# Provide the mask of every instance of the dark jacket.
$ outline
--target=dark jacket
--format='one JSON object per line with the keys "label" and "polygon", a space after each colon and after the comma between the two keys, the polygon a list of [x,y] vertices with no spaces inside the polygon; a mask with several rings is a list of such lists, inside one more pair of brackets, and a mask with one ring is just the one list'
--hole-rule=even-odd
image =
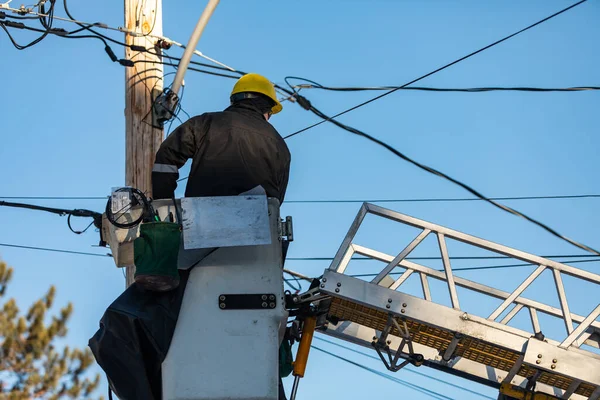
{"label": "dark jacket", "polygon": [[185,192],[185,197],[222,196],[238,195],[260,185],[265,189],[267,196],[276,198],[283,202],[288,182],[291,157],[288,147],[276,130],[264,117],[257,108],[243,102],[232,105],[222,112],[206,113],[192,118],[181,125],[163,142],[157,153],[152,174],[153,197],[157,199],[173,197],[179,175],[178,171],[191,157],[193,160]]}

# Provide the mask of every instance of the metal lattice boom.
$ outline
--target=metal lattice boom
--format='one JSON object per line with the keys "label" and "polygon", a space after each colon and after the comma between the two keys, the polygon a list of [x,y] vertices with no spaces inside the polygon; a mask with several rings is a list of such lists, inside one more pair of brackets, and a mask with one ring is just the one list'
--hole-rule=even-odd
{"label": "metal lattice boom", "polygon": [[[600,275],[504,246],[370,204],[364,204],[351,227],[330,267],[323,276],[320,291],[333,298],[329,311],[329,319],[341,322],[329,326],[326,333],[332,336],[388,352],[400,344],[401,337],[396,320],[405,322],[416,351],[424,356],[426,365],[496,387],[502,384],[525,387],[563,399],[600,399],[600,355],[581,348],[582,344],[600,348],[600,295]],[[453,275],[446,239],[451,239],[535,265],[536,269],[512,291],[508,292]],[[420,229],[419,234],[395,256],[379,252],[353,243],[355,236],[368,213]],[[579,280],[593,283],[596,289],[590,299],[595,306],[588,316],[571,313],[562,279],[564,274]],[[490,315],[480,316],[470,314],[461,309],[457,287],[465,288],[502,302]],[[436,236],[444,268],[442,272],[407,260],[407,256],[430,235]],[[523,292],[546,270],[552,271],[560,308],[523,296]],[[387,264],[370,283],[344,274],[353,255],[360,255]],[[543,313],[563,321],[567,335],[559,342],[544,337],[537,313]],[[433,302],[429,282],[430,278],[445,282],[450,298],[451,307]],[[421,298],[402,293],[401,286],[414,273],[419,275],[422,291]],[[523,308],[530,313],[531,330],[527,331],[507,325]],[[391,279],[389,274],[397,268],[403,268],[404,272],[396,279]]]}

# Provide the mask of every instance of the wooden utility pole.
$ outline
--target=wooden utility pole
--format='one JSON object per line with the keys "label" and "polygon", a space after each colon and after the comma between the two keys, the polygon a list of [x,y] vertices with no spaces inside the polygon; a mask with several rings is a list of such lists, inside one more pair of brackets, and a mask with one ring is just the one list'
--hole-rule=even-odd
{"label": "wooden utility pole", "polygon": [[[163,65],[159,63],[161,58],[146,52],[138,52],[126,47],[126,58],[137,62],[134,67],[126,68],[125,77],[126,92],[125,97],[126,141],[126,185],[137,188],[151,196],[151,173],[155,156],[164,136],[162,127],[158,127],[153,121],[152,105],[157,96],[163,92]],[[150,34],[162,37],[162,7],[161,0],[124,0],[125,12],[125,28],[146,35]],[[126,44],[142,46],[157,54],[161,51],[154,47],[157,39],[149,36],[138,37],[126,34]],[[133,282],[135,267],[128,267],[126,273],[127,287]]]}

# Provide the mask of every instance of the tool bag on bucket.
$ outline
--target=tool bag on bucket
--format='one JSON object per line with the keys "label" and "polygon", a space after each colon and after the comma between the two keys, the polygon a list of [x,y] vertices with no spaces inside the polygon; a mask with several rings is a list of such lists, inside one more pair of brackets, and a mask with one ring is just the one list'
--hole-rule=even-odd
{"label": "tool bag on bucket", "polygon": [[159,291],[167,291],[176,288],[179,284],[179,275],[177,265],[178,256],[181,238],[181,228],[180,224],[172,222],[155,221],[140,224],[139,237],[134,240],[134,262],[136,267],[135,278],[135,282],[148,290]]}

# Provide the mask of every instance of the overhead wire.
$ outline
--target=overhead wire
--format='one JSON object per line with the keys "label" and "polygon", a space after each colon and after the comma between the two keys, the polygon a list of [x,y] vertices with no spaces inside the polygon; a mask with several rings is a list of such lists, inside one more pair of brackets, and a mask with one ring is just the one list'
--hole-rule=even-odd
{"label": "overhead wire", "polygon": [[576,3],[569,6],[543,19],[507,36],[481,48],[432,71],[410,81],[403,85],[394,88],[382,94],[365,101],[357,105],[340,112],[317,123],[311,125],[293,133],[285,137],[286,139],[294,136],[298,134],[341,116],[371,103],[389,95],[401,89],[424,79],[463,61],[516,36],[561,14],[569,10],[586,2],[588,0],[581,0]]}
{"label": "overhead wire", "polygon": [[49,248],[30,246],[12,244],[4,243],[0,243],[1,248],[2,247],[15,248],[32,250],[52,252],[62,253],[69,254],[83,255],[101,257],[112,257],[112,255],[108,253],[106,254],[94,253],[74,251],[61,249]]}
{"label": "overhead wire", "polygon": [[[319,203],[385,203],[408,202],[457,202],[480,201],[485,201],[485,199],[479,198],[408,198],[406,199],[383,199],[349,200],[339,200],[335,199],[329,200],[289,200],[285,201],[286,204]],[[538,196],[521,196],[499,197],[489,197],[490,200],[500,200],[504,201],[513,200],[532,200],[555,199],[567,199],[590,198],[600,198],[600,194],[584,194],[580,195],[560,195]]]}
{"label": "overhead wire", "polygon": [[[382,86],[360,87],[337,87],[325,86],[312,80],[300,77],[292,76],[287,76],[284,79],[288,85],[294,89],[319,89],[329,91],[349,92],[366,91],[378,91],[396,89],[400,90],[415,91],[444,92],[454,92],[477,93],[496,91],[510,91],[533,92],[567,92],[590,91],[596,91],[600,90],[600,86],[585,86],[577,87],[555,88],[525,87],[486,87],[464,88],[446,88],[426,87],[410,86],[406,87],[402,86]],[[291,85],[288,81],[292,79],[304,81],[312,83],[309,85],[304,84],[296,85]]]}
{"label": "overhead wire", "polygon": [[59,28],[41,29],[28,26],[23,23],[17,23],[9,21],[0,21],[0,28],[2,28],[8,36],[14,47],[21,50],[27,47],[25,46],[19,45],[10,33],[7,27],[32,31],[41,33],[45,35],[49,34],[68,39],[92,39],[99,40],[103,43],[105,51],[111,60],[111,61],[127,67],[132,67],[135,65],[131,60],[125,59],[119,59],[102,35],[75,35],[71,34],[80,30],[69,32]]}
{"label": "overhead wire", "polygon": [[[366,199],[362,200],[358,199],[328,199],[298,200],[286,200],[284,204],[325,203],[384,203],[407,202],[453,202],[484,201],[483,199],[477,198],[405,198],[403,199]],[[577,194],[573,195],[558,195],[536,196],[489,197],[493,200],[534,200],[571,199],[594,198],[600,198],[600,194]],[[0,196],[0,199],[27,200],[106,200],[109,196]]]}
{"label": "overhead wire", "polygon": [[[409,372],[423,377],[452,387],[478,396],[492,400],[496,400],[496,398],[489,397],[476,391],[472,390],[460,385],[455,384],[439,378],[434,377],[428,374],[422,373],[408,367],[403,369],[403,371]],[[315,336],[314,339],[330,344],[351,352],[373,359],[373,360],[380,361],[379,358],[362,352],[347,346],[325,339],[321,337]]]}
{"label": "overhead wire", "polygon": [[[459,186],[480,199],[489,203],[502,210],[522,218],[542,228],[554,236],[567,242],[577,247],[594,254],[600,255],[600,251],[582,243],[578,242],[563,235],[547,225],[523,213],[502,204],[485,196],[476,190],[464,183],[438,170],[416,161],[402,153],[387,143],[355,128],[351,127],[333,119],[328,119],[334,124],[350,132],[367,139],[383,147],[395,155],[425,171],[449,181]],[[315,108],[314,106],[310,105],[310,110],[316,114],[323,118],[328,118],[327,116]]]}
{"label": "overhead wire", "polygon": [[[31,210],[47,212],[61,216],[67,215],[67,225],[72,232],[76,234],[81,234],[85,232],[93,225],[100,229],[102,225],[102,214],[94,211],[83,209],[63,209],[30,204],[0,201],[0,207],[4,207],[19,208]],[[91,222],[84,230],[80,231],[73,229],[71,222],[71,216],[92,218]]]}
{"label": "overhead wire", "polygon": [[[38,247],[1,243],[0,246],[45,251],[59,252],[66,253],[86,255],[97,256],[112,256],[109,254],[105,255],[93,253],[78,252],[73,251]],[[514,264],[476,267],[454,268],[451,270],[455,271],[480,270],[521,267],[535,265],[531,263],[523,263],[519,264]],[[595,259],[579,260],[574,260],[560,261],[558,262],[573,264],[577,263],[600,262],[600,258],[593,258]],[[295,271],[286,270],[286,273],[290,274],[300,279],[310,281],[314,279],[301,274],[295,273]],[[373,277],[378,274],[350,274],[347,276],[356,277]],[[396,275],[401,274],[401,272],[392,272],[388,275]],[[295,260],[293,258],[286,259],[289,261]],[[438,269],[438,271],[445,271],[442,269]]]}
{"label": "overhead wire", "polygon": [[[497,255],[499,256],[449,256],[450,260],[484,260],[507,259],[514,259],[514,257]],[[332,261],[334,257],[287,257],[286,260],[295,261]],[[571,255],[543,255],[539,257],[550,259],[567,258],[583,258],[594,257],[587,254],[575,254]],[[405,260],[441,260],[442,256],[407,256]],[[355,261],[360,260],[365,261],[374,259],[367,257],[354,257],[350,259]]]}
{"label": "overhead wire", "polygon": [[314,345],[310,347],[337,359],[353,365],[357,367],[379,376],[386,379],[419,392],[430,396],[436,399],[451,400],[455,399],[437,392],[430,389],[424,388],[412,383],[389,375],[372,368],[366,366],[341,356],[332,352],[326,350]]}
{"label": "overhead wire", "polygon": [[[320,124],[329,121],[351,132],[364,137],[384,147],[401,158],[429,172],[444,178],[462,187],[481,199],[490,203],[503,210],[523,218],[539,226],[555,236],[589,252],[600,255],[600,252],[584,244],[575,241],[565,236],[560,234],[548,226],[530,217],[511,208],[495,202],[494,200],[487,198],[468,186],[460,182],[437,170],[414,161],[387,144],[363,132],[340,123],[333,119],[379,99],[447,68],[511,38],[575,7],[587,1],[588,0],[582,0],[533,24],[480,49],[441,67],[431,72],[411,81],[404,85],[396,87],[382,94],[339,113],[331,117],[329,117],[312,106],[311,110],[323,119],[319,122],[287,136],[286,135],[285,139],[289,138]],[[132,47],[125,43],[113,40],[93,30],[88,26],[78,23],[83,28],[90,31],[99,37],[127,47]],[[69,12],[66,0],[63,1],[65,11],[71,20],[75,22],[75,18]],[[198,71],[201,72],[215,74],[232,78],[238,78],[228,75],[215,73],[208,71]],[[124,61],[131,61],[127,60],[118,60],[119,62]],[[177,181],[185,180],[187,178],[183,178]],[[71,38],[79,38],[72,35]],[[2,24],[3,29],[8,32]],[[296,91],[292,86],[294,94]],[[236,71],[231,68],[226,69]]]}
{"label": "overhead wire", "polygon": [[[586,251],[600,256],[600,251],[582,243],[569,238],[561,234],[549,226],[523,213],[488,198],[476,190],[460,181],[459,181],[440,171],[416,161],[402,153],[390,145],[362,131],[339,122],[335,118],[393,93],[403,87],[405,87],[434,74],[507,40],[548,20],[569,10],[587,1],[588,0],[582,0],[570,6],[495,42],[471,53],[407,83],[368,100],[330,117],[326,115],[317,109],[305,98],[298,96],[299,103],[306,109],[311,111],[322,119],[321,121],[284,137],[284,139],[288,139],[300,133],[326,122],[330,122],[352,133],[365,138],[383,147],[402,159],[430,173],[443,178],[459,186],[479,198],[489,203],[502,210],[525,219],[530,222],[540,227],[556,237]],[[295,91],[293,87],[290,88]]]}
{"label": "overhead wire", "polygon": [[63,0],[63,7],[67,15],[70,19],[72,21],[78,25],[83,29],[87,30],[95,35],[100,37],[107,41],[126,47],[130,47],[126,43],[116,40],[108,36],[102,34],[92,29],[91,29],[90,25],[83,24],[78,22],[72,15],[68,7],[67,0]]}
{"label": "overhead wire", "polygon": [[[452,268],[452,272],[461,271],[486,270],[496,269],[517,268],[538,265],[533,263],[520,263],[516,264],[494,265],[490,266],[464,267]],[[562,263],[574,264],[579,263],[600,262],[600,258],[592,258],[594,259],[578,260],[574,260],[558,261]],[[360,278],[361,277],[373,277],[379,274],[366,273],[364,274],[348,274],[348,276]],[[387,275],[399,275],[405,272],[392,272]],[[437,269],[438,272],[444,272],[444,269]],[[398,267],[403,268],[400,264]]]}
{"label": "overhead wire", "polygon": [[[50,0],[50,8],[46,16],[41,16],[37,17],[37,18],[45,29],[43,30],[36,30],[42,35],[25,45],[20,45],[12,36],[6,27],[6,26],[13,27],[20,29],[26,29],[25,24],[21,23],[14,23],[10,21],[0,22],[0,26],[5,32],[8,36],[14,47],[18,50],[24,50],[37,44],[47,37],[48,34],[51,33],[54,16],[55,0]],[[45,4],[40,5],[42,11],[45,11]],[[9,16],[3,13],[2,12],[3,16]],[[18,19],[25,19],[24,17]]]}

